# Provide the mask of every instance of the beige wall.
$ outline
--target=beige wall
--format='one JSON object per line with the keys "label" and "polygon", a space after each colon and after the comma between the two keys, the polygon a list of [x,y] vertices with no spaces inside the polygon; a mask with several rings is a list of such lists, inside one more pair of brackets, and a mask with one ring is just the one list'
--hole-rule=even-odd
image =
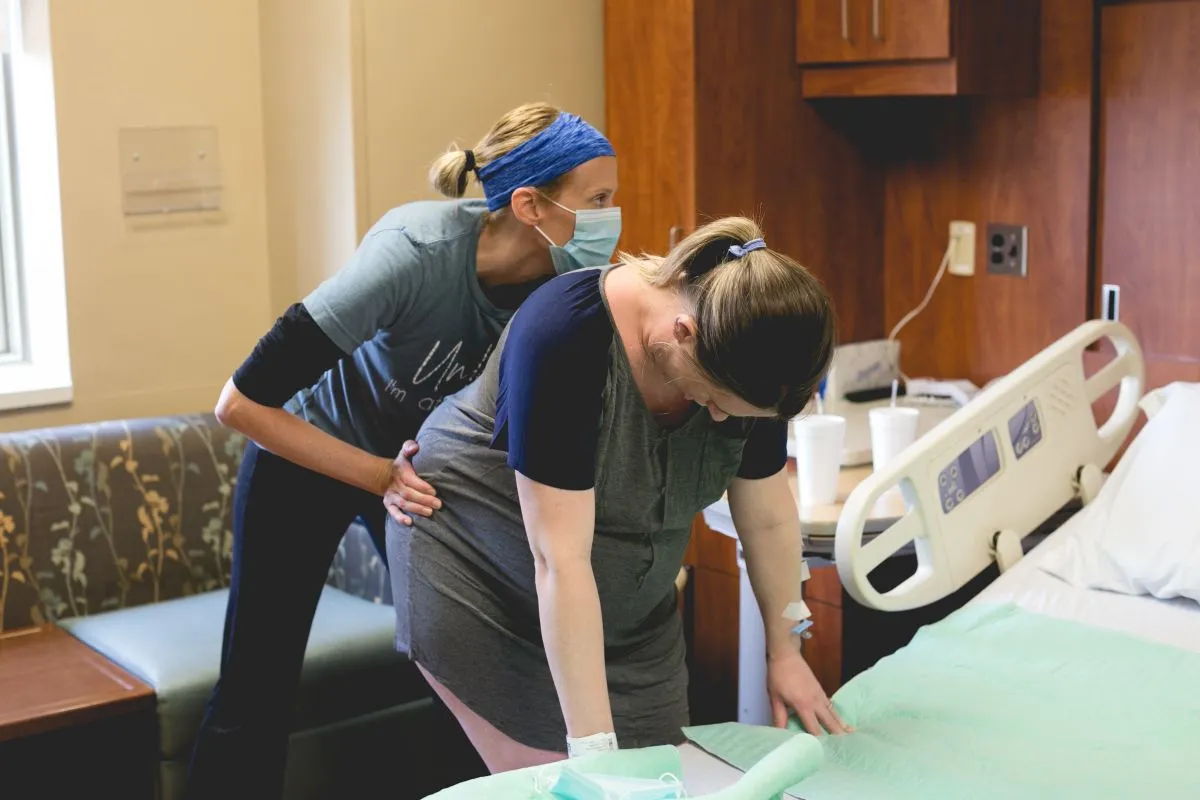
{"label": "beige wall", "polygon": [[276,315],[300,297],[302,292],[316,285],[351,254],[357,243],[355,145],[352,73],[351,0],[259,0],[262,61],[263,105],[271,275],[271,309]]}
{"label": "beige wall", "polygon": [[[269,308],[257,4],[241,0],[52,0],[50,20],[55,76],[69,328],[75,400],[71,406],[0,415],[0,431],[118,417],[165,414],[211,409],[220,387],[269,323]],[[123,126],[213,125],[217,128],[224,187],[223,210],[212,214],[129,219],[122,214],[118,157],[118,130]]]}
{"label": "beige wall", "polygon": [[430,162],[454,140],[467,147],[475,143],[503,112],[521,103],[538,100],[556,103],[604,128],[603,0],[439,0],[363,0],[363,91],[366,111],[365,194],[367,216],[372,221],[391,207],[416,198],[437,196],[425,180]]}
{"label": "beige wall", "polygon": [[[69,407],[0,415],[0,430],[211,409],[221,385],[278,313],[339,269],[369,225],[391,206],[435,195],[425,180],[429,163],[453,140],[472,145],[505,110],[528,100],[552,101],[603,127],[603,1],[592,0],[223,0],[51,0],[71,346],[76,402]],[[212,216],[127,219],[121,212],[117,150],[118,128],[142,125],[216,125],[224,185],[224,209]]]}
{"label": "beige wall", "polygon": [[603,128],[603,0],[440,0],[261,0],[264,95],[273,310],[282,310],[338,270],[369,226],[391,207],[416,199],[438,197],[427,182],[428,165],[454,140],[467,147],[477,141],[503,112],[526,101],[543,100],[558,104]]}

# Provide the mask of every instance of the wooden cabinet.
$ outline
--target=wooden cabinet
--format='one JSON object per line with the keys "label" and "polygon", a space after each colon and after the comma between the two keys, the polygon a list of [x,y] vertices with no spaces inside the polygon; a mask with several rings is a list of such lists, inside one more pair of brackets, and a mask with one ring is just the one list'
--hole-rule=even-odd
{"label": "wooden cabinet", "polygon": [[1039,7],[1038,0],[796,0],[796,60],[804,69],[803,91],[806,97],[930,95],[1001,93],[1031,93],[1036,90]]}
{"label": "wooden cabinet", "polygon": [[859,4],[871,6],[870,22],[864,34],[867,47],[867,61],[902,61],[924,59],[944,59],[952,57],[950,0],[858,0]]}
{"label": "wooden cabinet", "polygon": [[851,63],[865,60],[865,43],[861,36],[854,11],[859,0],[797,0],[796,49],[796,59],[799,64],[808,65]]}
{"label": "wooden cabinet", "polygon": [[684,624],[688,650],[689,684],[689,703],[692,724],[707,724],[736,719],[739,646],[739,612],[740,590],[735,541],[708,528],[701,517],[697,517],[685,561],[690,573],[685,593]]}
{"label": "wooden cabinet", "polygon": [[[712,530],[698,517],[693,527],[691,544],[685,558],[689,579],[684,591],[683,620],[688,647],[689,677],[689,701],[693,725],[728,721],[737,717],[738,688],[740,580],[736,559],[735,540]],[[835,565],[826,565],[812,569],[811,580],[804,584],[803,596],[812,613],[814,635],[803,643],[803,655],[827,694],[832,695],[842,684],[843,593]]]}
{"label": "wooden cabinet", "polygon": [[838,64],[951,58],[951,23],[950,0],[797,0],[797,63],[804,65]]}

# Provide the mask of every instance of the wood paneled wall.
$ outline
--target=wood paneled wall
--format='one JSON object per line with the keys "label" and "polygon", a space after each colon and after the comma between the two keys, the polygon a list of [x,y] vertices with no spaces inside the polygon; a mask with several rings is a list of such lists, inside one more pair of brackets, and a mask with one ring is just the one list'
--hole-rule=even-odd
{"label": "wood paneled wall", "polygon": [[692,73],[695,54],[693,0],[658,0],[650,4],[637,0],[605,0],[606,125],[608,137],[617,145],[619,178],[618,202],[626,208],[620,245],[624,251],[666,253],[672,239],[689,232],[695,224],[695,139],[692,121],[695,115],[696,87]]}
{"label": "wood paneled wall", "polygon": [[[1092,315],[1090,272],[1094,237],[1093,98],[1095,16],[1093,0],[1042,0],[1038,93],[1029,97],[854,99],[805,101],[794,55],[794,2],[751,0],[740,14],[718,0],[695,0],[695,138],[697,222],[730,213],[760,217],[774,246],[797,257],[828,284],[838,309],[842,342],[883,337],[925,295],[947,245],[949,221],[963,218],[977,224],[976,276],[967,280],[947,275],[928,309],[901,333],[903,367],[908,375],[970,378],[981,384],[1008,371]],[[986,223],[1027,224],[1029,231],[1029,277],[990,276],[987,272]]]}
{"label": "wood paneled wall", "polygon": [[[961,98],[889,101],[875,125],[887,133],[878,144],[879,161],[885,164],[883,219],[886,330],[920,302],[935,274],[948,242],[948,222],[959,219],[977,223],[976,275],[967,279],[946,275],[928,309],[906,327],[900,337],[902,366],[910,376],[967,377],[980,384],[1007,372],[1090,316],[1089,271],[1091,232],[1094,9],[1092,0],[1043,0],[1038,94],[1027,98]],[[987,273],[986,228],[988,221],[1028,225],[1028,278],[993,276]]]}
{"label": "wood paneled wall", "polygon": [[[1096,285],[1116,274],[1126,286],[1125,304],[1152,273],[1132,265],[1153,257],[1168,265],[1190,256],[1186,223],[1169,236],[1113,239],[1105,218],[1134,219],[1151,173],[1158,168],[1178,202],[1192,198],[1188,122],[1178,122],[1176,134],[1150,131],[1146,113],[1112,113],[1102,82],[1142,93],[1134,100],[1161,116],[1195,106],[1195,68],[1188,60],[1200,0],[1147,0],[1117,4],[1109,0],[1041,0],[1037,92],[1030,96],[804,99],[795,54],[796,0],[665,0],[649,14],[634,0],[610,3],[609,85],[624,89],[624,99],[657,93],[625,118],[610,108],[614,140],[621,140],[639,168],[622,174],[631,211],[628,237],[664,250],[670,227],[690,228],[714,217],[739,213],[760,218],[772,245],[796,257],[824,280],[836,300],[842,342],[880,338],[925,295],[946,248],[950,220],[963,219],[977,224],[975,277],[946,276],[928,309],[901,333],[903,369],[911,376],[966,377],[982,384],[1005,373],[1096,313]],[[987,271],[987,223],[1024,224],[1028,229],[1028,277],[992,276]],[[1151,365],[1154,375],[1197,376],[1200,364],[1186,323],[1168,321],[1163,336],[1185,323],[1187,347],[1164,354],[1180,368]],[[1154,302],[1195,288],[1195,281],[1154,271],[1160,289],[1142,293]],[[1171,223],[1195,209],[1186,202],[1167,203],[1163,194],[1160,213],[1139,228]],[[1151,305],[1127,320],[1143,326],[1156,319]],[[1104,41],[1126,61],[1100,58]],[[1122,193],[1118,207],[1102,202],[1115,190]],[[645,42],[646,52],[623,58],[637,42]],[[1149,143],[1151,135],[1167,137],[1163,151]],[[1152,36],[1166,37],[1155,53]],[[1107,125],[1119,138],[1102,136]]]}
{"label": "wood paneled wall", "polygon": [[[942,258],[952,218],[977,224],[976,276],[966,280],[947,275],[928,309],[901,333],[903,367],[908,374],[971,378],[981,384],[1008,371],[1098,311],[1097,286],[1109,281],[1122,287],[1121,319],[1132,327],[1146,349],[1148,385],[1200,377],[1200,252],[1193,230],[1200,206],[1195,189],[1200,160],[1196,39],[1200,26],[1200,1],[1094,2],[1090,0],[1042,0],[1039,91],[1030,98],[897,99],[878,103],[872,126],[881,133],[867,146],[884,171],[882,224],[885,331],[920,302]],[[1028,225],[1029,277],[992,276],[987,273],[986,227],[989,221]]]}
{"label": "wood paneled wall", "polygon": [[1200,240],[1196,231],[1200,216],[1200,65],[1200,1],[1172,2],[1161,1],[1108,5],[1102,10],[1100,48],[1097,264],[1097,284],[1112,283],[1121,287],[1120,317],[1139,337],[1146,361],[1148,386],[1159,386],[1174,380],[1200,381]]}
{"label": "wood paneled wall", "polygon": [[884,177],[864,143],[869,137],[870,106],[852,103],[811,104],[802,97],[800,69],[795,62],[795,4],[793,0],[695,0],[696,138],[696,184],[698,221],[738,213],[760,219],[771,246],[796,258],[824,281],[832,295],[840,317],[839,335],[844,342],[878,337],[883,334],[883,235],[879,203]]}

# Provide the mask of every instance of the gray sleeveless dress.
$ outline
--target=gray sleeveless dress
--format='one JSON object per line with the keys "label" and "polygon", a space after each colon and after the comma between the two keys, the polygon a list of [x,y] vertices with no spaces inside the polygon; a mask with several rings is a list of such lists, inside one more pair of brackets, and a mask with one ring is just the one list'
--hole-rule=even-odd
{"label": "gray sleeveless dress", "polygon": [[[412,528],[388,521],[387,546],[397,620],[396,647],[420,664],[470,708],[508,736],[529,747],[564,752],[566,728],[542,643],[532,555],[523,525],[515,481],[504,452],[492,449],[500,360],[507,338],[506,330],[478,381],[446,400],[429,417],[418,436],[421,450],[413,465],[437,490],[445,505],[430,518],[416,518]],[[608,686],[618,742],[623,748],[682,743],[681,727],[688,725],[687,684],[682,630],[676,611],[675,583],[695,515],[722,495],[738,471],[749,425],[716,425],[702,409],[674,430],[660,427],[644,404],[618,336],[614,331],[598,439],[595,491],[596,515],[592,561],[602,611]]]}

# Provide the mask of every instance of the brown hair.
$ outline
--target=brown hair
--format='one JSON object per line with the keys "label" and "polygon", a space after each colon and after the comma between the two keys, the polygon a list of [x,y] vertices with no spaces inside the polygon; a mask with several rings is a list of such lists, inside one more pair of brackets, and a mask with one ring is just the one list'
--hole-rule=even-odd
{"label": "brown hair", "polygon": [[[480,168],[512,151],[549,127],[560,115],[560,109],[545,103],[533,103],[523,105],[504,114],[472,149],[476,168]],[[447,197],[459,198],[464,195],[470,173],[467,155],[457,144],[452,144],[449,149],[434,162],[430,170],[429,178],[434,188]],[[537,188],[550,197],[556,197],[565,178],[564,174]]]}
{"label": "brown hair", "polygon": [[795,260],[768,248],[755,249],[738,257],[728,249],[764,237],[757,223],[744,217],[728,217],[706,224],[688,236],[664,258],[640,258],[641,273],[648,282],[659,287],[678,287],[691,304],[697,327],[696,366],[709,379],[758,408],[773,410],[785,420],[798,415],[811,399],[831,363],[836,342],[836,321],[831,299],[822,284]]}

